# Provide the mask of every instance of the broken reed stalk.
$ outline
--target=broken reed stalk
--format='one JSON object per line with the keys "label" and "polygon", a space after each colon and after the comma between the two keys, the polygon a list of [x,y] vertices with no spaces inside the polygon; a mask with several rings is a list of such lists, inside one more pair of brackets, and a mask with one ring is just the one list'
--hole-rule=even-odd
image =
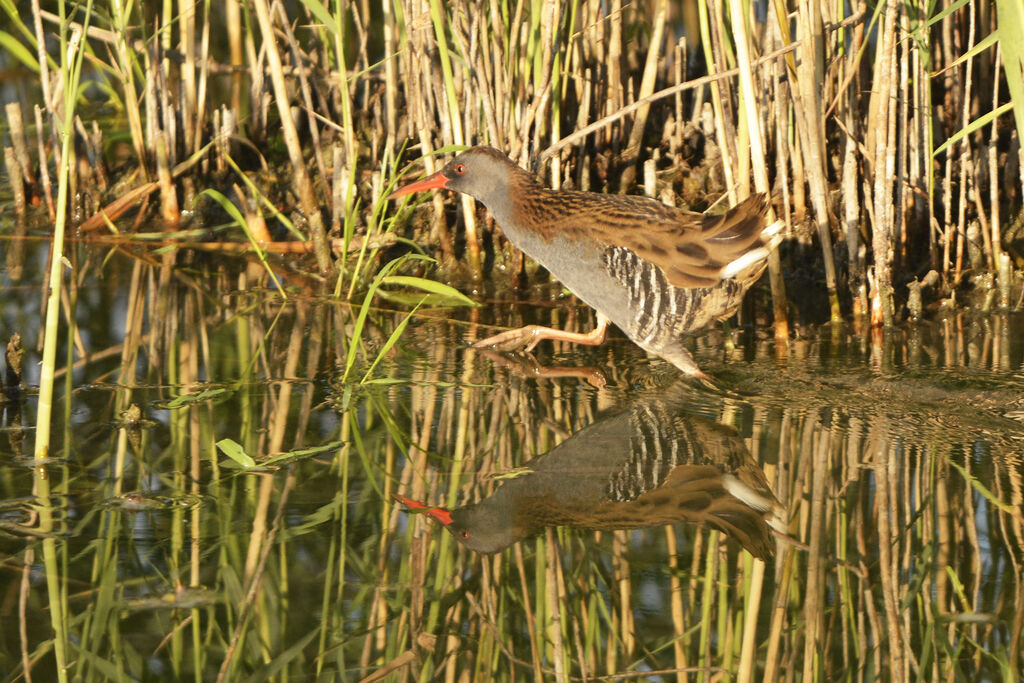
{"label": "broken reed stalk", "polygon": [[326,234],[311,180],[304,158],[298,134],[291,112],[288,87],[270,15],[270,10],[266,0],[254,0],[252,4],[263,40],[284,140],[293,172],[293,188],[300,201],[301,208],[308,221],[318,267],[323,272],[331,271],[331,262],[326,241]]}
{"label": "broken reed stalk", "polygon": [[[460,99],[457,94],[451,56],[448,45],[446,27],[448,23],[442,9],[440,0],[429,0],[429,11],[434,40],[433,47],[440,61],[441,71],[441,87],[444,105],[438,104],[438,112],[444,115],[447,124],[444,128],[452,145],[467,145],[467,139],[463,131]],[[480,256],[480,247],[476,224],[475,201],[467,195],[461,195],[460,199],[462,207],[466,234],[466,248],[470,272],[473,277],[479,279],[482,275]]]}
{"label": "broken reed stalk", "polygon": [[841,180],[841,189],[843,204],[842,224],[846,239],[846,247],[849,260],[849,287],[852,298],[852,314],[856,319],[869,314],[866,268],[866,248],[861,237],[862,213],[860,209],[861,198],[858,186],[858,156],[854,133],[857,128],[856,119],[852,114],[852,107],[842,106],[839,113],[847,123],[843,126],[844,152]]}
{"label": "broken reed stalk", "polygon": [[23,219],[26,213],[26,203],[25,184],[22,179],[22,175],[21,166],[16,157],[16,153],[13,147],[3,147],[4,162],[7,173],[9,179],[14,200],[15,212],[18,217]]}
{"label": "broken reed stalk", "polygon": [[895,24],[901,8],[897,0],[887,0],[883,23],[879,39],[878,57],[875,62],[874,80],[875,86],[872,93],[869,125],[874,125],[874,148],[870,150],[873,155],[872,161],[873,183],[872,189],[874,210],[873,221],[874,285],[876,292],[872,300],[872,323],[881,323],[887,328],[892,327],[895,319],[891,268],[893,255],[892,233],[893,229],[893,193],[895,116],[890,105],[890,93],[893,87],[895,67]]}
{"label": "broken reed stalk", "polygon": [[18,173],[9,176],[12,184],[19,183],[32,184],[34,180],[31,173],[31,164],[26,141],[24,123],[20,103],[12,102],[5,105],[5,112],[7,117],[8,131],[13,147],[14,160],[17,164],[14,168]]}
{"label": "broken reed stalk", "polygon": [[[651,36],[640,89],[637,96],[640,101],[648,98],[654,91],[664,34],[667,9],[667,0],[658,0],[655,6],[655,14],[652,24]],[[639,154],[645,126],[650,109],[650,105],[643,105],[637,111],[633,119],[629,137],[622,155],[626,164],[620,179],[619,192],[625,193],[631,189],[636,177],[636,160]]]}
{"label": "broken reed stalk", "polygon": [[826,171],[826,156],[823,111],[823,90],[826,84],[824,60],[825,36],[820,3],[815,0],[801,0],[798,12],[798,25],[801,42],[796,88],[790,88],[797,121],[796,130],[800,136],[803,164],[807,177],[824,267],[832,321],[842,320],[839,304],[837,282],[828,205],[829,192]]}
{"label": "broken reed stalk", "polygon": [[[722,169],[731,205],[737,203],[735,189],[737,181],[735,177],[738,162],[734,142],[734,137],[727,127],[731,122],[731,117],[726,114],[726,103],[731,98],[728,81],[713,81],[711,86],[716,142],[722,158]],[[716,74],[727,65],[719,57],[722,51],[720,44],[722,32],[716,29],[718,23],[712,23],[712,16],[717,22],[722,16],[717,0],[699,0],[700,14],[700,28],[705,60],[710,74]],[[714,4],[709,8],[709,2]]]}
{"label": "broken reed stalk", "polygon": [[38,158],[42,160],[39,165],[43,197],[47,206],[48,216],[51,222],[55,220],[55,206],[48,165],[45,161],[46,157],[45,150],[43,114],[42,110],[37,104],[34,108],[34,115],[36,126],[38,154]]}
{"label": "broken reed stalk", "polygon": [[[338,222],[331,224],[332,231],[340,226],[346,241],[351,239],[356,227],[351,219],[355,200],[355,178],[358,156],[352,112],[354,106],[348,78],[346,51],[345,13],[337,9],[333,17],[334,23],[328,25],[330,40],[333,49],[337,97],[341,110],[342,144],[334,146],[334,189],[338,218]],[[322,156],[316,124],[311,121],[311,127],[314,132],[317,163],[326,188],[330,186],[327,180],[327,170]],[[302,78],[303,94],[310,112],[314,109],[306,80]],[[293,54],[298,54],[298,50],[293,47]],[[357,12],[353,5],[352,12]]]}
{"label": "broken reed stalk", "polygon": [[197,55],[196,42],[196,4],[183,1],[178,18],[178,24],[180,28],[178,47],[184,58],[180,66],[181,98],[179,109],[181,119],[184,149],[189,153],[197,151],[199,147],[198,139],[201,134],[200,120],[206,120],[199,109],[199,97],[196,73],[196,59]]}
{"label": "broken reed stalk", "polygon": [[[992,142],[986,146],[987,152],[986,157],[989,187],[989,204],[991,213],[989,241],[992,249],[993,266],[996,271],[997,283],[1001,292],[1003,285],[1003,251],[1001,243],[1000,194],[998,159],[999,154],[996,142],[998,138],[997,120],[992,121],[990,137]],[[999,51],[995,63],[994,82],[998,83],[1003,52]],[[998,88],[993,89],[992,110],[998,109],[999,104],[999,97]],[[1008,300],[1000,296],[1000,308],[1008,308]],[[1010,283],[1006,283],[1008,289]]]}
{"label": "broken reed stalk", "polygon": [[[314,102],[310,85],[310,79],[304,64],[292,71],[298,81],[297,85],[298,93],[297,98],[307,116],[307,127],[311,145],[313,160],[322,187],[328,187],[327,169],[324,159],[320,133],[320,127],[316,115],[317,106]],[[281,4],[274,4],[277,15],[277,21],[281,27],[281,31],[287,44],[290,54],[297,56],[303,52],[300,47]],[[343,115],[343,128],[346,139],[351,135],[350,128],[350,122]],[[339,72],[345,74],[345,64],[343,60],[339,66]],[[340,89],[347,96],[347,88],[343,82]]]}
{"label": "broken reed stalk", "polygon": [[[954,287],[959,285],[963,276],[964,253],[966,248],[967,234],[966,216],[968,189],[972,176],[969,172],[974,162],[969,138],[965,137],[961,140],[960,145],[956,230],[956,251],[953,281]],[[963,96],[961,100],[960,125],[964,130],[971,122],[971,92],[973,85],[973,56],[969,53],[973,46],[975,30],[974,15],[975,3],[969,3],[969,15],[967,45],[963,47],[968,54],[968,58],[963,64]]]}
{"label": "broken reed stalk", "polygon": [[148,180],[148,157],[146,140],[143,130],[142,116],[138,106],[139,100],[135,80],[136,69],[142,70],[135,55],[135,51],[129,44],[131,19],[126,13],[123,3],[115,2],[112,6],[111,18],[116,39],[115,49],[116,57],[112,65],[117,69],[118,81],[124,91],[123,100],[133,147],[138,160],[140,170],[144,180]]}
{"label": "broken reed stalk", "polygon": [[[748,16],[742,5],[742,0],[730,0],[730,12],[738,66],[740,70],[740,82],[744,112],[750,142],[749,149],[749,156],[754,178],[756,192],[770,194],[767,169],[765,159],[765,149],[761,127],[760,113],[762,106],[755,93],[749,46],[749,34],[745,18]],[[779,256],[777,250],[773,250],[768,260],[769,274],[773,303],[775,336],[777,340],[787,340],[789,335],[788,326],[788,305]],[[769,202],[769,221],[774,220],[774,210]]]}
{"label": "broken reed stalk", "polygon": [[158,183],[161,189],[160,195],[161,215],[165,224],[172,227],[178,226],[180,216],[180,212],[177,201],[177,196],[170,169],[169,148],[166,136],[159,130],[156,136],[155,144],[157,173]]}

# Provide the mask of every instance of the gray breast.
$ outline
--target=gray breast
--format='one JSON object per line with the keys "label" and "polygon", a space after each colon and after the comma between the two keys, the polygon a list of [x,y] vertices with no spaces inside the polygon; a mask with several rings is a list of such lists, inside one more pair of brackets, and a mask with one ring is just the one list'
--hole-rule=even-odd
{"label": "gray breast", "polygon": [[603,260],[604,247],[597,243],[560,236],[555,236],[549,241],[525,231],[515,235],[515,243],[523,252],[542,265],[561,283],[586,304],[605,315],[610,321],[628,333],[633,317],[631,295],[618,278],[607,267]]}

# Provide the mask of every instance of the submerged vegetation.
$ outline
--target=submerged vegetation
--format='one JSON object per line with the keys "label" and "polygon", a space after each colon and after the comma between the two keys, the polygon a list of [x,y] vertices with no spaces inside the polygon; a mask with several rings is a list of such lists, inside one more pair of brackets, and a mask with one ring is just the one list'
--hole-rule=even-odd
{"label": "submerged vegetation", "polygon": [[[590,679],[603,676],[700,680],[1016,678],[1024,664],[1024,466],[1021,461],[1021,298],[1024,95],[1024,11],[1017,0],[834,2],[535,0],[357,2],[81,3],[0,0],[0,66],[16,79],[3,85],[6,204],[0,204],[5,364],[0,481],[0,674],[3,680],[238,679]],[[404,515],[391,492],[453,508],[487,498],[501,480],[614,409],[643,408],[671,381],[630,346],[580,351],[570,368],[457,347],[482,326],[528,321],[585,330],[589,314],[545,300],[524,313],[475,307],[502,285],[536,278],[470,199],[434,195],[422,209],[383,200],[401,177],[435,170],[449,152],[482,142],[500,148],[552,186],[644,194],[698,210],[768,191],[789,238],[768,266],[776,343],[717,331],[695,342],[701,365],[716,366],[730,391],[679,389],[697,422],[718,422],[752,456],[783,507],[790,537],[766,565],[707,527],[673,526],[636,532],[548,529],[490,558],[470,554],[423,515]],[[820,335],[804,324],[832,320]]]}

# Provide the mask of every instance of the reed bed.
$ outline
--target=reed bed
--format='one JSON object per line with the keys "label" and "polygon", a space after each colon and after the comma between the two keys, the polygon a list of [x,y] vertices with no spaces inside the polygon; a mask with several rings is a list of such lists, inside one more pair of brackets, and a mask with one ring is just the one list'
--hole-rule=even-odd
{"label": "reed bed", "polygon": [[[385,206],[381,199],[412,160],[421,159],[414,172],[435,170],[439,152],[486,142],[540,173],[551,186],[647,194],[700,209],[723,198],[730,203],[753,191],[771,192],[792,240],[770,270],[777,335],[785,339],[789,323],[863,315],[888,327],[905,316],[912,289],[933,271],[925,300],[956,300],[971,291],[989,308],[1016,305],[1022,177],[1020,148],[1022,35],[1020,9],[1012,2],[769,3],[729,0],[623,2],[357,2],[242,5],[234,0],[221,6],[65,5],[52,13],[33,1],[30,13],[3,6],[10,25],[1,46],[8,60],[38,75],[37,88],[21,84],[24,102],[6,107],[9,132],[5,160],[18,211],[37,202],[55,217],[51,167],[63,165],[59,135],[67,97],[56,84],[69,81],[52,37],[81,33],[88,77],[72,102],[117,113],[102,126],[77,116],[68,166],[71,224],[89,238],[116,230],[119,240],[141,240],[140,232],[159,233],[164,244],[233,252],[239,247],[199,237],[188,229],[216,225],[201,196],[207,187],[223,188],[255,236],[251,251],[314,253],[318,273],[334,273],[336,290],[352,296],[381,264],[376,248],[402,237],[474,278],[493,275],[495,265],[519,264],[468,197],[453,214],[438,193],[423,221]],[[786,295],[785,280],[810,281],[822,295],[812,302]]]}

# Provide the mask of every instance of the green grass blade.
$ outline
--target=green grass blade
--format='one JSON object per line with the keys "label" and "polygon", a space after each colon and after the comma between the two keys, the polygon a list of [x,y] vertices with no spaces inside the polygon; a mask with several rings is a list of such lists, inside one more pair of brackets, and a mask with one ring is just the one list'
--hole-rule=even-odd
{"label": "green grass blade", "polygon": [[1014,112],[1019,141],[1024,139],[1024,4],[1019,0],[996,0],[999,41],[1002,50],[1007,83]]}
{"label": "green grass blade", "polygon": [[5,31],[0,31],[0,52],[5,52],[12,56],[34,72],[38,74],[40,70],[38,61],[32,53],[19,41],[11,34]]}
{"label": "green grass blade", "polygon": [[382,284],[412,287],[438,296],[445,300],[451,301],[451,305],[477,307],[481,305],[456,289],[443,283],[423,278],[408,276],[396,276],[384,277]]}
{"label": "green grass blade", "polygon": [[217,448],[228,457],[246,469],[256,467],[257,464],[253,458],[246,453],[243,447],[232,439],[227,438],[219,440],[216,444]]}

